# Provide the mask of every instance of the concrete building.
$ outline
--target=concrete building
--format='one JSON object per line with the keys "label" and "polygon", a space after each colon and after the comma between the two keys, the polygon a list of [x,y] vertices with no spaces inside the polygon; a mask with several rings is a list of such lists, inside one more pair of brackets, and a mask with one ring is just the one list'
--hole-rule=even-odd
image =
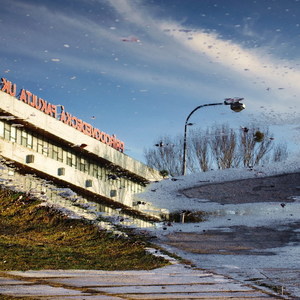
{"label": "concrete building", "polygon": [[120,141],[114,135],[110,136],[66,111],[62,105],[54,105],[23,89],[18,94],[16,85],[2,77],[0,84],[0,154],[3,159],[16,167],[19,172],[35,174],[41,178],[48,179],[62,186],[66,186],[77,192],[94,198],[98,201],[108,202],[125,207],[137,209],[135,195],[143,191],[148,182],[161,179],[159,172],[132,158],[123,153],[124,149],[124,142]]}

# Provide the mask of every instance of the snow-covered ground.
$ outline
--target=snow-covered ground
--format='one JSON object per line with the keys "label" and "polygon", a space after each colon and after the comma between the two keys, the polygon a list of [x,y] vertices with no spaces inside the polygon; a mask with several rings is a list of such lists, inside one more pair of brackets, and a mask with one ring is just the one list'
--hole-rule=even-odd
{"label": "snow-covered ground", "polygon": [[177,192],[180,190],[191,188],[202,184],[215,183],[251,178],[263,177],[289,173],[300,172],[300,153],[292,156],[287,160],[283,162],[275,163],[271,165],[262,166],[251,168],[240,168],[234,169],[216,170],[184,176],[180,176],[153,183],[149,185],[145,193],[138,195],[143,199],[152,203],[157,207],[169,209],[170,211],[185,210],[202,210],[207,199],[203,199],[203,202],[188,198],[183,199],[183,195]]}

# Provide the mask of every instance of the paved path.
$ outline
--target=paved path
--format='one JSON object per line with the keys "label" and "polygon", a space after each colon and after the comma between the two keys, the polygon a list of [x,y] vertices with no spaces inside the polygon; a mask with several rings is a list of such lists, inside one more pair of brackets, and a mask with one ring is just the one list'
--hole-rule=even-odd
{"label": "paved path", "polygon": [[193,224],[175,224],[171,227],[167,227],[163,235],[158,235],[160,243],[170,251],[184,258],[191,260],[196,266],[246,282],[250,282],[269,287],[281,294],[286,295],[287,299],[300,299],[300,172],[267,177],[238,180],[219,183],[202,184],[181,191],[186,198],[180,201],[200,201],[203,210],[209,213],[208,219],[204,222]]}
{"label": "paved path", "polygon": [[193,269],[182,264],[174,262],[172,265],[159,269],[148,271],[87,271],[83,270],[65,271],[50,271],[4,272],[0,273],[0,295],[9,295],[19,297],[31,296],[35,299],[75,300],[110,299],[114,300],[121,299],[214,299],[282,299],[281,297],[272,295],[269,291],[257,288],[220,275],[215,274],[206,271]]}

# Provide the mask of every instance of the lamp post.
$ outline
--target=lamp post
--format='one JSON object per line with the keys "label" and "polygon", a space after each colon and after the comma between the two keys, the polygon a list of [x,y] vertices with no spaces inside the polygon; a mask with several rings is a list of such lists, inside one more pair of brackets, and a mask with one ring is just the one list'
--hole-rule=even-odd
{"label": "lamp post", "polygon": [[182,171],[182,175],[186,175],[186,163],[187,143],[187,126],[192,125],[192,124],[188,122],[193,113],[199,109],[203,107],[209,106],[226,105],[230,105],[231,110],[236,111],[234,112],[239,112],[245,109],[245,105],[243,103],[239,103],[245,98],[236,97],[234,98],[227,98],[223,101],[225,102],[218,103],[214,103],[206,104],[198,106],[192,111],[190,113],[187,117],[185,123],[184,132],[183,151]]}

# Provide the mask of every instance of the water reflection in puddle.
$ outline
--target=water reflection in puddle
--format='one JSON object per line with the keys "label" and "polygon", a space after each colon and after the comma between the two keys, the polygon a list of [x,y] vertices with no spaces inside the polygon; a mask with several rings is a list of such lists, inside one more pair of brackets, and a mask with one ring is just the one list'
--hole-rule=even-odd
{"label": "water reflection in puddle", "polygon": [[69,188],[62,188],[49,181],[40,178],[32,174],[23,174],[18,172],[13,165],[7,165],[7,160],[4,164],[0,164],[0,187],[12,190],[16,192],[22,192],[43,201],[41,205],[53,206],[67,215],[72,218],[84,218],[95,222],[102,228],[116,232],[117,225],[142,228],[156,228],[156,222],[148,216],[138,213],[132,209],[132,213],[129,208],[125,211],[121,208],[114,207],[110,205],[103,204],[93,201],[87,197],[82,196],[76,193]]}
{"label": "water reflection in puddle", "polygon": [[203,216],[196,211],[191,212],[198,217],[192,221],[185,216],[184,221],[179,213],[179,220],[164,222],[160,222],[142,217],[138,214],[134,214],[135,210],[133,208],[131,214],[129,210],[125,211],[121,208],[117,208],[93,201],[92,199],[79,195],[70,189],[59,187],[51,182],[42,179],[32,174],[21,174],[11,165],[7,165],[6,161],[5,164],[0,164],[0,187],[7,188],[19,192],[29,193],[31,196],[45,201],[43,205],[51,205],[57,208],[73,218],[83,218],[97,222],[99,226],[108,230],[116,230],[118,225],[129,227],[160,230],[168,231],[180,227],[184,231],[187,224],[191,224],[195,228],[199,227],[204,228],[208,227],[211,222],[217,222],[216,225],[224,223],[230,220],[231,224],[246,224],[267,222],[273,219],[279,220],[289,218],[290,221],[300,215],[300,196],[291,197],[294,202],[283,203],[277,202],[249,203],[243,204],[228,204],[224,205],[206,200],[201,203],[201,212],[204,216],[202,221],[198,220]]}
{"label": "water reflection in puddle", "polygon": [[242,204],[226,205],[209,212],[210,216],[246,216],[258,216],[263,217],[263,216],[267,217],[268,216],[272,217],[277,216],[285,216],[290,214],[291,216],[295,215],[299,215],[300,211],[300,196],[295,196],[290,198],[294,201],[292,202],[284,203],[276,202],[272,202],[252,203]]}

